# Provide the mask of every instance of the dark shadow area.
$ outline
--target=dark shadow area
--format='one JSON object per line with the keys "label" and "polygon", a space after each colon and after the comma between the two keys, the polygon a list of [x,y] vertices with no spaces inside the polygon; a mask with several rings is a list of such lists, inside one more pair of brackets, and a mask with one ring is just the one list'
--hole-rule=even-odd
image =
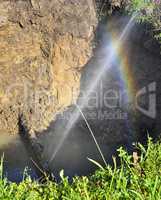
{"label": "dark shadow area", "polygon": [[[121,60],[120,64],[113,62],[110,68],[104,71],[102,76],[89,96],[88,95],[89,89],[96,79],[99,74],[102,65],[110,53],[110,49],[106,48],[106,44],[110,44],[112,37],[111,32],[120,33],[126,25],[129,19],[126,17],[117,16],[106,22],[100,23],[97,30],[96,39],[98,43],[93,56],[82,72],[81,85],[81,92],[77,104],[81,106],[85,100],[88,104],[82,108],[83,112],[86,117],[108,163],[112,165],[112,155],[117,156],[116,149],[122,146],[130,153],[134,150],[133,143],[140,142],[146,144],[148,133],[155,141],[159,137],[161,128],[160,125],[161,112],[160,103],[160,92],[161,58],[159,50],[160,46],[147,32],[148,25],[135,24],[130,31],[123,44],[122,51],[124,58],[128,60],[128,65],[130,73],[120,74]],[[103,165],[104,164],[87,127],[81,115],[77,119],[70,130],[66,131],[68,124],[72,123],[72,117],[79,110],[74,106],[68,109],[63,114],[58,115],[56,121],[51,123],[50,127],[46,131],[42,133],[39,139],[44,145],[44,160],[49,161],[59,145],[58,150],[52,162],[48,163],[50,169],[57,178],[61,169],[64,169],[66,175],[71,178],[75,175],[87,175],[93,172],[96,168],[93,163],[90,163],[87,157],[92,159]],[[113,91],[124,93],[126,80],[132,78],[135,85],[135,89],[131,91],[133,94],[133,100],[126,99],[129,91],[125,92],[126,95],[121,99],[121,105],[118,99],[108,96],[108,105],[115,105],[114,108],[104,105],[102,101],[106,92],[110,95],[109,91]],[[147,92],[151,85],[155,86],[152,91]],[[143,93],[139,93],[144,87]],[[146,45],[150,41],[150,46]],[[156,110],[149,111],[151,108]],[[138,105],[136,106],[136,101]]]}
{"label": "dark shadow area", "polygon": [[32,179],[37,179],[42,180],[44,177],[43,170],[44,170],[40,160],[40,151],[38,155],[36,144],[38,145],[38,143],[34,143],[34,139],[31,138],[23,125],[20,116],[19,121],[19,135],[10,135],[4,134],[0,135],[0,142],[1,140],[0,147],[0,154],[3,155],[4,153],[3,168],[3,176],[7,178],[8,180],[19,183],[29,175]]}

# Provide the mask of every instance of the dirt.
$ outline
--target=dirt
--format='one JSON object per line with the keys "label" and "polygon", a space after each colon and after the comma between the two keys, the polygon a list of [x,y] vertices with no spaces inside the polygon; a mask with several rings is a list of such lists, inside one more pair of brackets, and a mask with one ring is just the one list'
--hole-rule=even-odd
{"label": "dirt", "polygon": [[72,103],[72,95],[77,98],[79,91],[81,71],[92,55],[92,43],[97,22],[95,6],[92,0],[68,0],[70,1],[62,0],[27,0],[25,1],[21,0],[17,1],[1,0],[0,3],[0,87],[0,133],[7,133],[14,134],[18,133],[18,120],[20,117],[31,134],[35,132],[40,132],[45,129],[54,118],[56,114],[61,112]]}

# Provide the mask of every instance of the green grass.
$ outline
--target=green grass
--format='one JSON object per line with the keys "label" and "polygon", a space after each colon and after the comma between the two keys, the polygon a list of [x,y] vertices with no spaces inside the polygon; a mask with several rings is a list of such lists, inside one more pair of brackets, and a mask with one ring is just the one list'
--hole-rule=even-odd
{"label": "green grass", "polygon": [[148,146],[146,150],[142,145],[138,145],[140,153],[139,161],[134,166],[132,156],[128,155],[121,147],[118,151],[121,162],[121,166],[117,166],[115,158],[114,161],[114,166],[113,168],[109,166],[105,169],[101,167],[95,174],[89,177],[76,177],[73,179],[73,183],[69,183],[68,178],[63,176],[63,170],[60,174],[62,179],[59,184],[52,181],[47,180],[45,184],[42,184],[35,181],[32,181],[29,177],[19,184],[14,183],[10,183],[7,179],[2,178],[2,173],[1,171],[0,186],[0,199],[7,200],[55,200],[53,199],[61,200],[59,199],[68,200],[97,200],[101,199],[110,200],[116,200],[118,199],[123,200],[127,199],[132,200],[132,199],[137,200],[161,200],[161,143],[154,144],[149,138]]}

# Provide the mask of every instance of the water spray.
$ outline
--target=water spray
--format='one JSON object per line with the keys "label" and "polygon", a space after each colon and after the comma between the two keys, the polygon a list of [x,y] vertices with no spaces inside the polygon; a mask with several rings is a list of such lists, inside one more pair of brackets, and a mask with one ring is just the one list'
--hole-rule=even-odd
{"label": "water spray", "polygon": [[[118,51],[124,41],[125,37],[126,37],[133,26],[135,22],[135,18],[137,17],[138,13],[138,12],[132,16],[122,32],[116,43],[114,47],[110,49],[110,55],[104,58],[102,65],[98,74],[96,78],[95,76],[91,81],[90,87],[89,87],[86,95],[87,97],[86,99],[89,99],[88,98],[92,92],[96,87],[101,78],[105,71],[106,70],[110,69],[112,63],[115,58],[115,53],[117,49]],[[77,109],[74,113],[73,113],[71,118],[67,125],[60,142],[59,143],[53,153],[50,160],[49,159],[49,164],[53,161],[56,155],[60,149],[62,145],[67,137],[72,128],[79,118],[81,114],[84,119],[91,134],[94,140],[98,150],[106,166],[107,164],[99,146],[91,129],[88,122],[85,117],[82,111],[85,106],[86,106],[87,102],[86,100],[82,101],[79,106],[76,103]]]}
{"label": "water spray", "polygon": [[87,120],[83,112],[80,107],[76,104],[75,105],[77,109],[78,109],[84,120],[86,124],[93,139],[95,143],[99,153],[100,153],[102,159],[106,167],[108,166],[104,156],[99,145],[93,132],[90,125]]}

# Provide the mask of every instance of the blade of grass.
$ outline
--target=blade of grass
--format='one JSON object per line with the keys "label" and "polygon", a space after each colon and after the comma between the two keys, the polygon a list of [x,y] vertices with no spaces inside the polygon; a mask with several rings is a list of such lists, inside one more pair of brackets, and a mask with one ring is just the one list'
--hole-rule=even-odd
{"label": "blade of grass", "polygon": [[4,156],[4,152],[1,158],[0,169],[0,178],[2,181],[3,177],[3,170]]}
{"label": "blade of grass", "polygon": [[97,166],[102,170],[105,170],[103,166],[101,165],[96,161],[90,158],[87,158],[88,160]]}

